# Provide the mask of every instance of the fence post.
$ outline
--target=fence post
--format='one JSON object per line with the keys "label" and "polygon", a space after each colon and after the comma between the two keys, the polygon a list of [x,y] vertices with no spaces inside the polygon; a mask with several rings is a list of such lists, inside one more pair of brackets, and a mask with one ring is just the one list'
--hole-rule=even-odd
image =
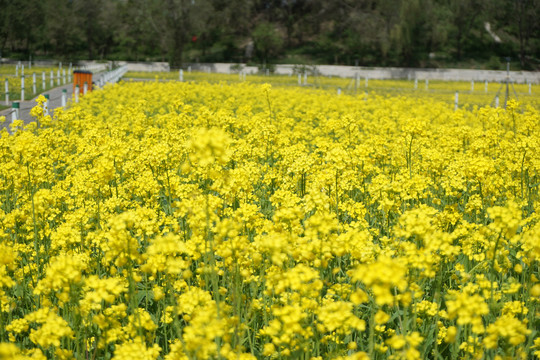
{"label": "fence post", "polygon": [[25,76],[24,75],[24,65],[21,65],[21,75]]}
{"label": "fence post", "polygon": [[62,91],[61,106],[64,107],[66,106],[67,95],[67,91],[68,90],[64,89]]}
{"label": "fence post", "polygon": [[457,90],[455,93],[454,107],[454,111],[457,111],[458,107],[458,102],[459,94]]}
{"label": "fence post", "polygon": [[528,90],[530,96],[532,94],[531,83],[530,81],[528,84]]}
{"label": "fence post", "polygon": [[425,90],[428,90],[429,86],[429,79],[425,79]]}
{"label": "fence post", "polygon": [[57,85],[60,86],[61,79],[60,74],[60,68],[58,68],[57,71]]}
{"label": "fence post", "polygon": [[34,71],[33,76],[33,94],[35,95],[37,93],[36,82],[36,75]]}
{"label": "fence post", "polygon": [[499,98],[498,94],[495,98],[495,108],[498,108],[499,106]]}
{"label": "fence post", "polygon": [[488,91],[488,82],[489,81],[485,80],[485,91],[486,95]]}
{"label": "fence post", "polygon": [[25,77],[23,73],[21,76],[21,101],[24,101],[25,99]]}
{"label": "fence post", "polygon": [[53,70],[50,70],[50,86],[51,88],[54,87],[54,74]]}
{"label": "fence post", "polygon": [[88,90],[88,84],[85,80],[83,87],[83,95],[86,95]]}
{"label": "fence post", "polygon": [[415,78],[414,87],[415,91],[418,87],[418,80],[419,79]]}
{"label": "fence post", "polygon": [[298,74],[298,85],[301,86],[302,84],[301,78],[301,74]]}
{"label": "fence post", "polygon": [[183,69],[180,69],[179,72],[179,79],[182,83],[183,81]]}
{"label": "fence post", "polygon": [[341,95],[341,88],[339,87],[338,86],[337,93],[338,96]]}
{"label": "fence post", "polygon": [[369,79],[368,76],[366,76],[365,81],[365,87],[367,88],[368,87],[368,83]]}
{"label": "fence post", "polygon": [[11,118],[12,123],[19,118],[19,111],[20,103],[15,101],[14,101],[12,105],[12,120]]}
{"label": "fence post", "polygon": [[65,86],[66,82],[66,70],[64,69],[62,69],[63,75],[63,83]]}
{"label": "fence post", "polygon": [[305,72],[304,75],[304,85],[307,85],[308,77],[307,72]]}
{"label": "fence post", "polygon": [[9,105],[9,82],[7,78],[5,80],[5,99],[6,105]]}
{"label": "fence post", "polygon": [[475,91],[474,90],[474,80],[471,80],[471,92]]}
{"label": "fence post", "polygon": [[17,63],[16,67],[15,76],[18,77],[19,75],[18,76],[19,70],[19,66]]}
{"label": "fence post", "polygon": [[44,96],[46,100],[43,105],[44,114],[45,116],[49,115],[49,101],[50,95],[48,94],[44,94]]}
{"label": "fence post", "polygon": [[78,103],[79,101],[79,95],[80,89],[78,83],[75,88],[75,102]]}

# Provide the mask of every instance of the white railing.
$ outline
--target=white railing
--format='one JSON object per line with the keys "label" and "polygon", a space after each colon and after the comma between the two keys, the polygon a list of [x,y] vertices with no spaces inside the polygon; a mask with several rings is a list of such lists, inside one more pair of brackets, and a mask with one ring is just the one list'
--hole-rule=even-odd
{"label": "white railing", "polygon": [[99,78],[98,82],[99,86],[103,86],[107,83],[114,83],[118,82],[123,75],[127,72],[127,65],[123,65],[111,71],[105,73]]}
{"label": "white railing", "polygon": [[78,66],[78,69],[81,70],[90,71],[94,73],[98,73],[100,72],[107,71],[109,68],[109,64],[107,63],[102,63],[100,64],[85,64]]}

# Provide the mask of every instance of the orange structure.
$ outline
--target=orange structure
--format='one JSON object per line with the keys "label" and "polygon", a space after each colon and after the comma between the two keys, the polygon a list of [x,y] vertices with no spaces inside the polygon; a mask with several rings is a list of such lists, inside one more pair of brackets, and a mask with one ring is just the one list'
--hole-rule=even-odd
{"label": "orange structure", "polygon": [[88,92],[92,91],[92,71],[76,70],[73,73],[73,92],[77,91],[76,90],[76,86],[79,85],[79,94],[83,94],[84,92],[84,84],[87,83],[87,90]]}

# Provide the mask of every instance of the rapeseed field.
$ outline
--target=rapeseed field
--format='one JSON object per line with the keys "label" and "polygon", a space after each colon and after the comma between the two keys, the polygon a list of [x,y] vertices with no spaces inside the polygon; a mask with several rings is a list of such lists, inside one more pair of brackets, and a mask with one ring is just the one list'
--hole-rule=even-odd
{"label": "rapeseed field", "polygon": [[243,83],[132,82],[103,88],[56,112],[53,118],[43,113],[41,97],[33,111],[36,121],[26,125],[18,120],[0,134],[0,359],[246,359],[540,359],[540,224],[537,209],[540,204],[540,115],[537,107],[510,100],[506,109],[475,106],[465,110],[426,96],[338,95],[333,91]]}

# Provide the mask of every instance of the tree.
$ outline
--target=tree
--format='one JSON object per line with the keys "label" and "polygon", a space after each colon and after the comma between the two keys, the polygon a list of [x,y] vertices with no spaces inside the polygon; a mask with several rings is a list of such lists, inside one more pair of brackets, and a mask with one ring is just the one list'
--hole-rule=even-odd
{"label": "tree", "polygon": [[95,34],[95,46],[93,50],[96,52],[96,58],[98,55],[100,59],[104,59],[108,57],[110,53],[116,46],[116,34],[120,32],[121,23],[117,20],[122,18],[124,14],[122,12],[124,9],[119,1],[105,1],[101,0],[100,14],[99,17],[95,20],[97,23],[96,27],[97,31]]}
{"label": "tree", "polygon": [[201,31],[212,11],[211,3],[207,0],[159,0],[151,2],[143,1],[146,12],[145,14],[158,39],[162,39],[161,45],[163,50],[167,52],[169,63],[171,67],[179,67],[183,62],[183,56],[185,47],[196,33]]}
{"label": "tree", "polygon": [[0,0],[0,7],[2,10],[0,13],[0,59],[2,53],[6,46],[9,38],[12,27],[10,24],[10,19],[12,7],[10,4],[11,2],[7,0]]}
{"label": "tree", "polygon": [[107,36],[103,27],[106,24],[102,20],[108,12],[113,11],[114,8],[110,6],[112,2],[100,0],[75,0],[75,12],[77,15],[78,25],[84,37],[84,42],[87,52],[88,59],[93,60],[97,51],[106,40]]}
{"label": "tree", "polygon": [[[525,68],[528,62],[527,58],[529,54],[535,54],[538,58],[540,50],[539,44],[540,32],[540,26],[539,22],[540,16],[540,1],[536,0],[514,0],[513,5],[512,13],[517,29],[516,28],[519,41],[519,55],[521,67]],[[535,43],[531,43],[532,39]]]}
{"label": "tree", "polygon": [[274,25],[268,22],[262,22],[257,25],[253,31],[252,36],[254,42],[255,48],[259,54],[262,60],[267,64],[269,57],[277,55],[281,49],[283,44],[283,40],[277,31]]}
{"label": "tree", "polygon": [[[303,58],[310,62],[327,62],[368,65],[391,65],[424,66],[434,64],[428,61],[430,53],[437,52],[450,62],[461,61],[465,56],[478,60],[508,56],[519,58],[522,68],[539,66],[540,51],[540,0],[257,0],[0,0],[0,51],[22,58],[35,54],[56,58],[102,58],[140,60],[160,58],[168,61],[172,67],[178,67],[186,60],[200,57],[205,61],[242,61],[247,45],[255,45],[256,54],[262,62],[278,58],[284,53]],[[486,21],[502,41],[495,43],[484,27]]]}
{"label": "tree", "polygon": [[426,58],[430,51],[431,52],[433,32],[432,4],[431,0],[411,0],[409,1],[403,1],[401,5],[399,23],[393,28],[392,36],[395,43],[400,52],[401,60],[401,64],[407,66],[419,66],[421,58]]}
{"label": "tree", "polygon": [[41,15],[42,11],[42,3],[38,0],[12,0],[10,1],[0,1],[0,51],[7,47],[12,50],[25,53],[25,55],[29,55],[38,42],[41,31],[43,20]]}
{"label": "tree", "polygon": [[78,22],[78,16],[75,8],[73,2],[68,2],[61,0],[49,0],[44,3],[44,16],[47,20],[44,27],[43,49],[47,52],[50,50],[53,54],[62,58],[69,58],[76,52],[78,47],[83,43],[83,34]]}
{"label": "tree", "polygon": [[480,16],[484,10],[484,1],[480,0],[455,0],[450,2],[449,10],[452,17],[453,32],[451,38],[453,38],[455,42],[455,55],[457,60],[462,60],[463,45],[464,39],[471,38],[471,30],[473,27],[482,28],[482,17]]}
{"label": "tree", "polygon": [[[268,21],[279,23],[280,25],[284,27],[286,34],[286,46],[290,47],[301,41],[303,36],[305,35],[302,30],[306,18],[310,16],[313,12],[316,2],[307,0],[275,0],[267,2],[267,7],[270,7],[271,11],[269,15]],[[296,42],[293,40],[299,40]]]}

